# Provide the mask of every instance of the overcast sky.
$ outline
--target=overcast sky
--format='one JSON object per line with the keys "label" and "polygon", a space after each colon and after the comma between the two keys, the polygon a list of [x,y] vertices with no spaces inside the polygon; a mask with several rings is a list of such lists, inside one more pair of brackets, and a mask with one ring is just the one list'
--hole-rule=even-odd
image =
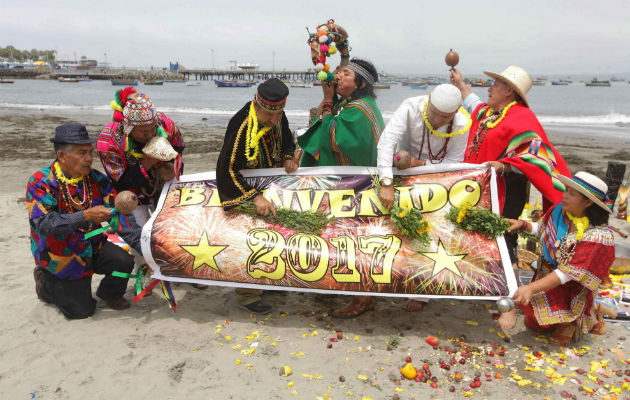
{"label": "overcast sky", "polygon": [[[380,71],[406,73],[445,73],[444,56],[451,47],[460,54],[460,71],[475,75],[486,69],[500,71],[510,64],[522,65],[532,74],[630,73],[630,0],[587,0],[471,1],[452,0],[366,1],[290,1],[284,0],[166,1],[158,0],[58,1],[0,0],[0,46],[12,45],[20,49],[56,49],[61,60],[82,56],[107,62],[121,66],[168,66],[169,61],[178,61],[186,67],[212,67],[221,68],[226,67],[230,60],[258,63],[262,69],[271,69],[275,59],[275,69],[303,69],[312,67],[305,26],[312,30],[332,17],[348,31],[352,56],[370,59]],[[337,65],[340,57],[332,56],[331,65]]]}

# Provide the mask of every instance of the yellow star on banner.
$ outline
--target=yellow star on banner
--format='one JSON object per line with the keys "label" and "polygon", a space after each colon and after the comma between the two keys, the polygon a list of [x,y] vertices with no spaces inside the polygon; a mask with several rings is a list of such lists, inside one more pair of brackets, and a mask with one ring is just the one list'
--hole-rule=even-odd
{"label": "yellow star on banner", "polygon": [[436,275],[443,270],[446,269],[458,276],[462,276],[460,271],[456,264],[457,262],[462,260],[467,254],[449,254],[445,249],[440,239],[438,242],[438,247],[436,252],[422,252],[423,255],[431,259],[435,262],[432,273],[432,277]]}
{"label": "yellow star on banner", "polygon": [[194,270],[204,265],[204,264],[220,272],[221,272],[218,267],[214,258],[217,255],[227,247],[227,245],[210,245],[207,236],[206,232],[204,232],[201,237],[197,245],[180,245],[184,250],[191,254],[194,258],[192,270]]}

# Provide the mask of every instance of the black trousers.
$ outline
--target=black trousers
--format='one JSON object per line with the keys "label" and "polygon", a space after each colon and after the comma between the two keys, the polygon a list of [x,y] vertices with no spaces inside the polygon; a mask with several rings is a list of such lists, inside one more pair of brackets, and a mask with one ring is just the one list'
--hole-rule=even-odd
{"label": "black trousers", "polygon": [[[92,296],[91,289],[92,276],[75,280],[61,279],[41,267],[35,267],[43,271],[40,275],[41,295],[44,300],[55,305],[68,319],[79,319],[86,318],[94,314],[97,302]],[[107,241],[98,253],[94,255],[91,266],[95,273],[105,275],[98,287],[96,294],[100,299],[113,299],[122,297],[126,290],[128,279],[110,276],[115,271],[130,273],[134,268],[134,258],[121,248]]]}
{"label": "black trousers", "polygon": [[[505,199],[502,216],[506,218],[517,219],[521,214],[525,205],[528,201],[529,195],[528,181],[526,176],[518,173],[508,173],[505,177]],[[506,233],[504,236],[509,255],[512,263],[518,263],[518,254],[517,250],[518,244],[518,233]]]}

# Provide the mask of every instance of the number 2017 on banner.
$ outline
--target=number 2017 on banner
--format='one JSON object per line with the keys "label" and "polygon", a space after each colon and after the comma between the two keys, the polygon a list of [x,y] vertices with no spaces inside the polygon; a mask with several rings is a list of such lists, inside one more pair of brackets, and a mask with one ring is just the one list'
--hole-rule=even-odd
{"label": "number 2017 on banner", "polygon": [[[386,284],[392,282],[392,268],[395,257],[401,246],[401,239],[394,235],[357,235],[358,245],[352,237],[344,236],[330,238],[328,243],[322,238],[316,235],[301,233],[294,234],[286,239],[278,232],[266,229],[254,229],[248,232],[247,244],[251,252],[247,261],[247,272],[253,279],[264,278],[275,280],[279,280],[285,277],[287,266],[296,277],[304,281],[314,282],[323,278],[328,270],[331,254],[329,243],[337,253],[332,258],[336,259],[330,274],[337,283],[361,283],[361,275],[357,268],[357,258],[356,249],[371,257],[369,272],[371,278],[375,283]],[[255,265],[263,263],[275,267],[271,271],[255,268]]]}

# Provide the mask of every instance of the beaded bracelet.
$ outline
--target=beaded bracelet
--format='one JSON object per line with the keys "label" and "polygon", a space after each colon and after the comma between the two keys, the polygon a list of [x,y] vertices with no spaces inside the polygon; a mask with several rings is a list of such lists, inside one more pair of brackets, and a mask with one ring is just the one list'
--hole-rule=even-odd
{"label": "beaded bracelet", "polygon": [[141,160],[139,163],[140,170],[144,177],[151,183],[153,183],[153,181],[146,171],[142,162]]}
{"label": "beaded bracelet", "polygon": [[528,227],[529,227],[529,223],[527,221],[521,220],[519,221],[523,222],[523,223],[519,229],[521,231],[529,232]]}

